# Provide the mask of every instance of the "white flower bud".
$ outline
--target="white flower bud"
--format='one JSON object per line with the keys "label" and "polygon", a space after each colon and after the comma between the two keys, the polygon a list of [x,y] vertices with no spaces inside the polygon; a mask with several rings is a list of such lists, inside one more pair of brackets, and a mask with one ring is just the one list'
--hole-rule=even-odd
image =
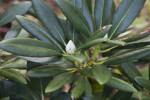
{"label": "white flower bud", "polygon": [[106,39],[108,39],[108,34],[107,34],[103,37]]}
{"label": "white flower bud", "polygon": [[76,48],[73,42],[72,41],[71,39],[66,46],[66,52],[69,54],[74,54],[74,53],[76,49]]}

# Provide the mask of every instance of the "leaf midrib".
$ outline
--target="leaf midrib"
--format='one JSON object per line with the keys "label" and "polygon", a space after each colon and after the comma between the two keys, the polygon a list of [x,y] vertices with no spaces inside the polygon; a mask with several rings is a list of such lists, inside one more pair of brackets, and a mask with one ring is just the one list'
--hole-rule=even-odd
{"label": "leaf midrib", "polygon": [[[49,17],[47,13],[44,12],[42,5],[38,5],[41,7],[39,8],[42,8],[43,13],[47,16],[45,17],[49,19],[48,20],[53,24],[53,26],[61,39],[65,46],[66,46],[66,44],[64,40],[60,34],[59,30],[57,29],[55,24],[53,22]],[[53,11],[52,13],[54,13]],[[47,4],[46,3],[46,5],[47,5]],[[62,30],[63,32],[63,29]]]}
{"label": "leaf midrib", "polygon": [[124,19],[133,5],[135,1],[136,0],[134,0],[129,8],[123,17],[120,21],[116,28],[115,29],[112,33],[109,39],[111,39],[114,34]]}
{"label": "leaf midrib", "polygon": [[[90,32],[87,27],[84,23],[80,18],[81,17],[77,15],[79,14],[75,14],[76,17],[79,18],[78,21],[79,19],[82,24],[81,27],[83,25],[86,29],[89,35],[91,35]],[[67,2],[69,3],[67,4],[71,4],[66,6],[68,6],[72,9],[73,9],[75,10],[71,10],[75,13],[78,12],[76,9],[72,8],[72,6],[70,6],[72,4],[70,2],[65,0]],[[66,3],[64,3],[62,4],[66,5]],[[73,7],[74,7],[75,6],[73,6]],[[84,16],[83,15],[83,17],[84,17]],[[71,22],[72,22],[72,21],[71,20]],[[87,23],[88,25],[88,22]]]}
{"label": "leaf midrib", "polygon": [[[0,23],[9,17],[16,12],[18,12],[23,9],[17,9],[18,7],[16,5],[16,8],[15,6],[13,10],[15,11],[9,14],[8,15],[8,16],[4,18],[1,20],[0,19]],[[19,4],[18,6],[20,6]],[[11,8],[10,10],[12,10]],[[22,3],[22,5],[23,5],[23,4]]]}

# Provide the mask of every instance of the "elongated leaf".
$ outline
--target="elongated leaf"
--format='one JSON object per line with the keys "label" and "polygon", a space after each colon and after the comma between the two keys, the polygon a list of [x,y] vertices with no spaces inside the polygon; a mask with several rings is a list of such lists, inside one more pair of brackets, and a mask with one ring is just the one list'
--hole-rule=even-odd
{"label": "elongated leaf", "polygon": [[27,1],[16,5],[11,8],[7,9],[9,10],[7,11],[3,14],[0,16],[0,26],[4,25],[10,22],[15,19],[15,15],[22,15],[26,13],[31,6],[31,2]]}
{"label": "elongated leaf", "polygon": [[146,46],[150,45],[150,41],[144,41],[142,42],[138,41],[136,42],[126,43],[125,46],[115,48],[118,49],[133,49]]}
{"label": "elongated leaf", "polygon": [[105,43],[113,45],[119,45],[124,46],[126,43],[122,41],[109,40],[108,40],[106,41],[105,42]]}
{"label": "elongated leaf", "polygon": [[86,84],[85,93],[86,96],[92,95],[92,88],[91,83],[87,80]]}
{"label": "elongated leaf", "polygon": [[87,58],[84,54],[80,54],[78,55],[69,55],[65,57],[68,61],[75,62],[75,61],[82,62],[83,62],[88,59]]}
{"label": "elongated leaf", "polygon": [[120,40],[124,40],[126,42],[132,42],[145,38],[150,35],[150,29],[145,30],[143,29],[141,30],[140,30],[135,33],[138,33],[128,37],[125,38],[127,39],[124,38]]}
{"label": "elongated leaf", "polygon": [[45,42],[39,41],[40,40],[28,39],[7,39],[9,40],[5,40],[0,43],[0,48],[6,51],[13,53],[17,55],[25,56],[34,57],[44,57],[55,56],[62,55],[59,52],[55,51],[51,45]]}
{"label": "elongated leaf", "polygon": [[141,74],[137,69],[132,63],[124,63],[123,62],[122,67],[127,75],[129,77],[131,81],[134,81],[134,78],[138,76],[141,76]]}
{"label": "elongated leaf", "polygon": [[68,71],[64,68],[56,66],[39,66],[41,67],[37,67],[32,69],[27,72],[27,76],[32,77],[49,77],[54,76],[65,72]]}
{"label": "elongated leaf", "polygon": [[94,17],[96,25],[96,30],[101,28],[103,26],[107,25],[111,15],[111,11],[113,3],[113,0],[95,0],[94,16]]}
{"label": "elongated leaf", "polygon": [[51,8],[49,8],[49,6],[42,0],[32,0],[33,5],[33,9],[34,9],[36,14],[40,20],[47,29],[55,39],[58,39],[56,40],[60,42],[60,43],[65,45],[65,34],[60,22],[58,18],[54,12],[53,12]]}
{"label": "elongated leaf", "polygon": [[0,72],[0,76],[2,76],[13,81],[18,82],[23,84],[27,84],[26,80],[20,73],[15,70],[11,69],[1,69]]}
{"label": "elongated leaf", "polygon": [[110,81],[111,77],[111,72],[103,65],[96,65],[98,66],[93,66],[92,69],[93,75],[95,79],[96,80],[97,80],[100,85],[101,83],[101,85],[106,83]]}
{"label": "elongated leaf", "polygon": [[86,77],[82,76],[80,76],[75,82],[72,88],[72,92],[71,97],[76,99],[80,97],[85,90],[86,86],[87,85],[85,85],[87,81]]}
{"label": "elongated leaf", "polygon": [[68,72],[61,74],[57,76],[50,82],[46,88],[46,92],[51,92],[56,90],[60,88],[65,84],[68,82],[69,82],[69,81],[72,77],[72,73],[71,72]]}
{"label": "elongated leaf", "polygon": [[104,64],[117,64],[131,61],[145,57],[149,56],[150,52],[150,48],[148,46],[147,48],[143,48],[138,50],[136,50],[129,52],[126,53],[121,55],[116,55],[109,58],[105,60]]}
{"label": "elongated leaf", "polygon": [[22,28],[20,25],[16,24],[15,26],[14,24],[6,34],[4,38],[4,40],[7,39],[13,38],[17,37],[20,32]]}
{"label": "elongated leaf", "polygon": [[112,100],[130,100],[130,99],[132,95],[133,94],[129,92],[125,92],[119,91],[112,97]]}
{"label": "elongated leaf", "polygon": [[6,69],[10,68],[17,69],[26,69],[27,67],[26,63],[27,65],[27,61],[17,58],[14,58],[7,61],[7,62],[1,65],[1,67],[2,67]]}
{"label": "elongated leaf", "polygon": [[123,0],[122,4],[120,5],[115,14],[113,18],[112,24],[113,24],[112,28],[110,30],[110,34],[109,34],[112,39],[119,35],[121,33],[125,31],[134,20],[138,15],[140,12],[145,2],[145,0]]}
{"label": "elongated leaf", "polygon": [[[68,40],[68,41],[71,40],[75,43],[79,42],[77,41],[81,35],[80,36],[80,32],[73,27],[69,20],[67,20],[67,30],[68,36],[67,34]],[[83,38],[83,40],[84,40],[84,39]]]}
{"label": "elongated leaf", "polygon": [[[86,0],[71,0],[71,2],[79,8],[82,12],[88,23],[89,24],[91,33],[95,32],[94,31],[94,27],[91,14],[90,13],[87,5],[85,1]],[[89,0],[89,1],[90,1],[91,0]]]}
{"label": "elongated leaf", "polygon": [[16,16],[17,19],[21,26],[25,29],[32,35],[36,37],[36,38],[48,43],[55,47],[57,50],[60,50],[61,46],[60,45],[47,31],[38,24],[22,16]]}
{"label": "elongated leaf", "polygon": [[113,25],[109,25],[104,27],[106,28],[103,30],[100,29],[95,32],[94,33],[89,39],[89,41],[95,39],[99,38],[103,38],[107,33],[111,27]]}
{"label": "elongated leaf", "polygon": [[150,90],[150,81],[145,79],[142,77],[136,77],[135,80],[139,85],[149,90]]}
{"label": "elongated leaf", "polygon": [[82,45],[78,48],[84,50],[85,50],[91,47],[101,43],[107,40],[103,38],[97,38],[99,39],[90,40],[92,41],[84,42],[86,43]]}
{"label": "elongated leaf", "polygon": [[91,14],[92,14],[92,0],[85,0],[86,3]]}
{"label": "elongated leaf", "polygon": [[113,77],[112,78],[109,82],[109,83],[106,84],[111,87],[122,91],[131,92],[137,92],[137,90],[132,86],[126,82],[117,78]]}
{"label": "elongated leaf", "polygon": [[74,5],[70,2],[66,0],[56,0],[57,3],[65,15],[68,19],[73,25],[77,30],[78,30],[86,37],[90,36],[91,32],[90,31],[89,25],[86,19],[81,11]]}
{"label": "elongated leaf", "polygon": [[45,63],[55,60],[53,58],[55,57],[31,57],[19,56],[19,58],[29,61],[34,62],[41,63]]}

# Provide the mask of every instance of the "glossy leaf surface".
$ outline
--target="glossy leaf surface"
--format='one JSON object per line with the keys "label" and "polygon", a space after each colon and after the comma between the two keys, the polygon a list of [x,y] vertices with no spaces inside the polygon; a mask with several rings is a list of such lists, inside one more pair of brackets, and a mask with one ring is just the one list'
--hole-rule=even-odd
{"label": "glossy leaf surface", "polygon": [[67,72],[62,74],[61,74],[57,76],[50,82],[46,88],[46,92],[51,92],[56,90],[60,88],[65,84],[68,82],[69,82],[70,78],[71,80],[72,74],[71,72]]}
{"label": "glossy leaf surface", "polygon": [[33,21],[31,21],[31,20],[26,18],[22,16],[16,16],[17,20],[24,29],[28,31],[31,35],[35,36],[37,39],[41,40],[50,44],[54,47],[57,49],[55,50],[60,50],[61,46],[60,45],[50,34],[51,33],[49,33],[41,26]]}
{"label": "glossy leaf surface", "polygon": [[111,72],[103,65],[96,65],[98,66],[93,66],[92,69],[93,75],[96,81],[98,81],[98,83],[102,85],[103,84],[105,84],[110,81],[111,77]]}
{"label": "glossy leaf surface", "polygon": [[12,69],[1,69],[0,72],[0,76],[2,76],[13,81],[18,82],[23,84],[27,84],[26,79],[22,76],[24,75],[20,75],[22,74],[17,71]]}
{"label": "glossy leaf surface", "polygon": [[0,16],[0,26],[2,26],[10,22],[15,19],[15,15],[22,15],[26,13],[31,6],[31,2],[27,1],[25,2],[23,2],[16,5],[8,9],[5,13]]}
{"label": "glossy leaf surface", "polygon": [[7,51],[17,55],[23,56],[36,57],[44,57],[53,56],[57,56],[61,55],[61,54],[54,50],[52,46],[49,44],[48,43],[37,40],[31,39],[7,39],[9,40],[5,40],[0,43],[0,48]]}
{"label": "glossy leaf surface", "polygon": [[137,90],[132,86],[126,82],[117,78],[113,77],[112,78],[109,82],[109,83],[106,84],[111,87],[122,91],[131,92],[137,92]]}
{"label": "glossy leaf surface", "polygon": [[90,31],[89,25],[86,19],[81,11],[74,5],[70,2],[66,0],[56,0],[57,3],[63,12],[64,14],[76,29],[78,30],[86,37],[90,36],[91,32]]}
{"label": "glossy leaf surface", "polygon": [[149,90],[150,90],[150,81],[145,79],[141,77],[136,77],[135,80],[139,85]]}
{"label": "glossy leaf surface", "polygon": [[60,22],[57,16],[56,15],[48,5],[42,0],[32,0],[33,5],[33,9],[34,9],[36,14],[40,20],[46,28],[55,39],[58,39],[56,40],[60,42],[60,43],[65,45],[65,34]]}
{"label": "glossy leaf surface", "polygon": [[114,38],[126,30],[129,26],[134,20],[138,15],[140,12],[145,2],[145,0],[123,0],[121,4],[118,8],[115,14],[114,15],[112,22],[112,26],[113,25],[111,29],[110,28],[110,32],[109,36],[113,39]]}

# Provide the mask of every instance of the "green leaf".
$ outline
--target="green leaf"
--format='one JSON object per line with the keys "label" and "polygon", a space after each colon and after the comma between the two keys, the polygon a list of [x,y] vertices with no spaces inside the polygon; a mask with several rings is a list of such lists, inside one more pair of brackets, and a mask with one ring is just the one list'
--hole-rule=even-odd
{"label": "green leaf", "polygon": [[91,32],[90,33],[90,28],[88,23],[82,12],[74,5],[69,1],[67,0],[56,0],[57,3],[63,12],[64,14],[67,18],[77,30],[79,30],[81,33],[82,34],[86,37],[90,36]]}
{"label": "green leaf", "polygon": [[57,66],[41,66],[34,68],[30,70],[27,72],[27,76],[32,77],[49,77],[53,76],[58,75],[67,71],[65,68]]}
{"label": "green leaf", "polygon": [[93,75],[95,79],[98,83],[102,85],[103,84],[105,84],[109,82],[111,78],[111,72],[107,69],[109,68],[107,68],[103,65],[99,65],[95,66],[92,66],[92,69]]}
{"label": "green leaf", "polygon": [[72,74],[74,73],[71,72],[68,72],[61,74],[57,76],[50,82],[46,88],[45,92],[46,91],[47,92],[51,92],[56,90],[60,88],[65,84],[70,81],[71,77],[72,79]]}
{"label": "green leaf", "polygon": [[150,90],[150,81],[145,79],[142,77],[136,77],[135,80],[139,85],[149,90]]}
{"label": "green leaf", "polygon": [[89,39],[88,41],[93,40],[99,38],[103,38],[107,33],[111,27],[113,25],[109,25],[104,27],[106,28],[103,30],[99,29],[95,32],[94,33]]}
{"label": "green leaf", "polygon": [[17,37],[20,32],[22,28],[20,25],[16,24],[15,25],[14,24],[6,34],[4,38],[4,40]]}
{"label": "green leaf", "polygon": [[150,45],[150,41],[135,41],[137,42],[126,43],[125,46],[115,48],[118,49],[133,49],[146,46],[149,45]]}
{"label": "green leaf", "polygon": [[99,38],[97,39],[96,39],[89,41],[86,42],[77,49],[80,49],[85,50],[91,47],[106,41],[107,40],[103,38]]}
{"label": "green leaf", "polygon": [[113,45],[119,45],[124,46],[126,43],[122,41],[111,40],[107,40],[106,42],[105,40],[105,43]]}
{"label": "green leaf", "polygon": [[92,15],[92,0],[85,0],[85,1],[90,12]]}
{"label": "green leaf", "polygon": [[87,59],[86,55],[82,54],[77,54],[79,55],[71,55],[65,56],[65,59],[69,60],[67,61],[76,62],[74,61],[83,62],[87,60]]}
{"label": "green leaf", "polygon": [[[133,34],[133,35],[122,38],[121,40],[124,40],[125,42],[133,42],[148,37],[150,35],[150,29],[148,29],[146,30],[146,28],[139,30],[136,32],[134,34],[133,33],[129,33],[129,34]],[[128,34],[127,34],[128,35]],[[141,41],[142,42],[142,41]]]}
{"label": "green leaf", "polygon": [[81,75],[89,77],[92,77],[93,76],[91,68],[83,68],[78,71],[82,74]]}
{"label": "green leaf", "polygon": [[16,18],[17,20],[24,29],[28,31],[31,35],[35,36],[37,39],[41,40],[50,44],[56,48],[56,50],[58,50],[62,49],[59,43],[46,31],[43,27],[36,23],[22,16],[18,16],[17,14]]}
{"label": "green leaf", "polygon": [[109,35],[111,39],[112,37],[112,39],[119,35],[121,33],[125,31],[138,15],[140,12],[145,2],[145,0],[123,0],[121,4],[117,10],[113,18],[112,23],[113,25],[111,29],[110,28],[110,32]]}
{"label": "green leaf", "polygon": [[2,26],[10,22],[15,19],[15,15],[22,15],[26,13],[31,6],[31,2],[27,1],[25,2],[23,2],[16,5],[8,9],[5,13],[0,16],[0,26]]}
{"label": "green leaf", "polygon": [[110,24],[108,23],[111,15],[111,11],[113,6],[113,0],[95,0],[94,16],[94,17],[96,25],[96,30],[101,28],[101,27]]}
{"label": "green leaf", "polygon": [[26,80],[18,71],[11,69],[1,69],[0,72],[0,76],[2,76],[10,80],[24,84],[27,84]]}
{"label": "green leaf", "polygon": [[[92,17],[90,13],[87,5],[85,1],[86,0],[71,0],[71,2],[75,5],[81,10],[89,25],[91,33],[95,32],[94,31],[94,27]],[[89,1],[90,1],[91,0],[89,0]]]}
{"label": "green leaf", "polygon": [[[68,37],[68,41],[71,40],[75,43],[77,43],[79,39],[79,37],[80,37],[84,38],[80,35],[79,31],[75,29],[72,25],[68,19],[67,21],[67,34],[68,32],[67,37]],[[84,40],[85,39],[83,39],[83,40]]]}
{"label": "green leaf", "polygon": [[26,63],[27,65],[27,61],[20,59],[16,57],[17,58],[13,58],[4,63],[0,65],[0,67],[2,67],[6,69],[10,68],[17,69],[26,69],[27,67]]}
{"label": "green leaf", "polygon": [[129,63],[124,63],[123,62],[122,67],[127,75],[130,79],[132,81],[134,81],[134,78],[138,76],[141,76],[141,73],[137,70],[136,66],[133,65],[135,64]]}
{"label": "green leaf", "polygon": [[86,84],[85,93],[86,96],[92,95],[92,88],[91,83],[87,80]]}
{"label": "green leaf", "polygon": [[120,79],[113,77],[112,78],[109,82],[109,83],[106,84],[111,87],[122,91],[131,92],[137,92],[137,90],[132,86],[128,83]]}
{"label": "green leaf", "polygon": [[150,49],[148,46],[147,48],[143,48],[138,50],[131,51],[124,54],[118,55],[113,56],[108,58],[108,59],[105,60],[103,64],[118,64],[127,62],[135,60],[148,56],[150,53]]}
{"label": "green leaf", "polygon": [[35,12],[39,19],[47,29],[54,38],[62,44],[66,45],[65,40],[65,34],[62,26],[61,25],[61,24],[57,16],[47,4],[42,0],[32,0],[33,8],[35,11]]}
{"label": "green leaf", "polygon": [[130,100],[130,99],[132,95],[132,93],[128,92],[126,92],[118,91],[112,98],[111,100]]}
{"label": "green leaf", "polygon": [[76,99],[80,97],[85,90],[86,86],[85,83],[86,85],[87,81],[86,77],[82,76],[80,76],[75,82],[72,88],[72,92],[71,97]]}
{"label": "green leaf", "polygon": [[45,42],[39,41],[40,40],[28,39],[7,39],[9,40],[5,40],[0,43],[0,48],[6,51],[13,53],[17,55],[25,56],[34,57],[46,57],[53,56],[57,56],[62,55],[59,52],[55,51],[51,45]]}

